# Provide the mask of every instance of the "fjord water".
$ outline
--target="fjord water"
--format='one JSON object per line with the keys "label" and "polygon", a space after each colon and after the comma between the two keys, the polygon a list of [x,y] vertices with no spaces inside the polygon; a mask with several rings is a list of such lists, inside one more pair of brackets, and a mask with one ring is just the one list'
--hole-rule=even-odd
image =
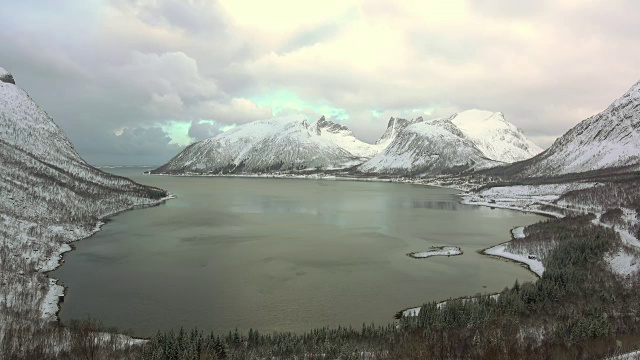
{"label": "fjord water", "polygon": [[[499,291],[515,282],[536,280],[533,275],[519,265],[478,255],[475,251],[509,240],[511,228],[540,221],[540,216],[506,210],[460,205],[455,190],[396,183],[260,178],[178,177],[141,175],[141,168],[106,169],[142,183],[167,189],[179,197],[159,206],[121,213],[113,217],[96,235],[75,243],[75,250],[65,255],[65,264],[51,274],[68,287],[60,315],[63,322],[89,315],[109,326],[132,330],[136,336],[149,336],[160,330],[195,327],[220,334],[233,330],[302,331],[317,327],[391,322],[396,311],[430,301]],[[460,246],[464,252],[462,256],[413,259],[405,254],[439,245]]]}

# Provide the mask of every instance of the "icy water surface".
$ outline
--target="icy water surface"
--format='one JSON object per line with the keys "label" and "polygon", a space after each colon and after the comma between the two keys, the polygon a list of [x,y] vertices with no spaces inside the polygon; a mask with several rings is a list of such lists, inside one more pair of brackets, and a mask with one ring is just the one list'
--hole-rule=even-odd
{"label": "icy water surface", "polygon": [[[313,180],[150,176],[141,174],[142,169],[106,169],[175,193],[179,197],[156,207],[126,212],[115,216],[93,237],[75,243],[76,249],[65,256],[65,264],[51,274],[69,288],[60,314],[63,322],[90,315],[107,325],[131,330],[138,336],[148,336],[159,330],[196,327],[222,334],[230,330],[301,331],[315,327],[370,323],[389,323],[396,311],[428,301],[499,291],[513,283],[534,280],[534,276],[516,264],[496,260],[476,254],[477,250],[509,240],[511,228],[539,221],[542,217],[506,210],[460,205],[454,190],[395,183]],[[454,245],[463,249],[462,256],[413,259],[405,254],[440,245]]]}

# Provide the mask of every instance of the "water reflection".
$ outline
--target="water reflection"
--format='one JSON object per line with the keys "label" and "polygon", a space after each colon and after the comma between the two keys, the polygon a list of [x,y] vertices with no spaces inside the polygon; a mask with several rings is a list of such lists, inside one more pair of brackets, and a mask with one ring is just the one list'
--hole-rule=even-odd
{"label": "water reflection", "polygon": [[[534,276],[518,266],[480,256],[475,251],[509,239],[509,228],[537,221],[540,217],[513,212],[461,205],[455,191],[403,184],[301,180],[133,176],[134,180],[167,189],[179,196],[162,206],[122,213],[93,237],[76,243],[76,250],[65,256],[66,263],[52,274],[69,288],[60,316],[64,322],[90,314],[107,325],[133,330],[135,335],[148,336],[159,330],[197,327],[223,334],[237,327],[246,332],[250,327],[262,332],[307,330],[312,327],[389,322],[397,310],[429,301],[500,290],[516,281],[533,280]],[[449,258],[437,258],[421,261],[408,258],[407,253],[445,244],[462,247],[465,255]]]}
{"label": "water reflection", "polygon": [[298,213],[316,215],[318,214],[318,210],[316,204],[304,204],[299,201],[288,200],[281,197],[269,196],[263,196],[243,199],[243,203],[233,206],[230,210],[236,213],[245,214],[252,213],[256,214],[261,213],[265,214],[270,213],[280,214],[285,213]]}
{"label": "water reflection", "polygon": [[454,211],[459,209],[460,204],[456,202],[448,201],[441,201],[419,200],[413,200],[410,202],[405,202],[402,204],[406,207],[409,207],[417,209],[428,209],[447,210]]}

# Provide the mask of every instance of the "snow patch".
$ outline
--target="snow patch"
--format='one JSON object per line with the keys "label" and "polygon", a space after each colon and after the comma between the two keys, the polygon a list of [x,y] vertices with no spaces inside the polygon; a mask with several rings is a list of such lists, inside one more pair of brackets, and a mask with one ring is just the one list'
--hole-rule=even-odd
{"label": "snow patch", "polygon": [[505,245],[501,244],[490,248],[483,251],[484,254],[492,255],[501,257],[519,262],[527,265],[530,270],[540,277],[541,277],[544,272],[544,266],[540,260],[534,259],[528,257],[523,255],[515,254],[508,252]]}
{"label": "snow patch", "polygon": [[413,258],[426,258],[434,256],[452,256],[459,255],[463,254],[462,250],[458,247],[454,246],[439,246],[437,247],[430,247],[427,251],[421,252],[412,252],[406,255]]}
{"label": "snow patch", "polygon": [[605,261],[609,264],[610,268],[614,273],[625,276],[630,275],[639,271],[640,269],[640,259],[633,254],[631,254],[621,249],[617,253],[613,254],[609,254],[605,256]]}
{"label": "snow patch", "polygon": [[526,237],[525,233],[524,232],[525,227],[520,226],[513,229],[511,231],[512,234],[515,239],[522,239]]}

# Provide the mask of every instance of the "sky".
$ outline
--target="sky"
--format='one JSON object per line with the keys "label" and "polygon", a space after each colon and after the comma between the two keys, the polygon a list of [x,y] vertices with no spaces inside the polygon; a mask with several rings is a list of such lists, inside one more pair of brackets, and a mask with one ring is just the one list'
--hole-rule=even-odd
{"label": "sky", "polygon": [[96,165],[161,165],[189,144],[251,121],[299,112],[312,120],[323,115],[350,127],[358,138],[372,143],[383,133],[390,117],[441,117],[472,108],[503,112],[506,120],[518,126],[536,143],[545,148],[578,122],[601,111],[640,79],[640,32],[638,28],[639,0],[508,0],[390,1],[374,0],[272,1],[238,0],[111,0],[3,1],[0,28],[0,65],[13,73],[17,83],[62,127],[84,159]]}

